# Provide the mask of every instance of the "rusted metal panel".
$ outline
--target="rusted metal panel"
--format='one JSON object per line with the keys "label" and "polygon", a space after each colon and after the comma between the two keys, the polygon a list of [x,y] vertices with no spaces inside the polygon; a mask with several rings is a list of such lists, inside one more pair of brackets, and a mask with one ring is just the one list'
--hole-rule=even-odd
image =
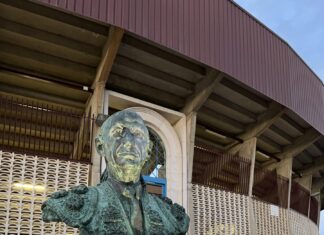
{"label": "rusted metal panel", "polygon": [[260,23],[230,0],[176,0],[76,0],[42,0],[42,2],[71,11],[107,23],[122,27],[129,31],[167,47],[212,67],[222,71],[291,109],[322,133],[324,134],[324,90],[323,85],[319,79],[288,45],[271,31]]}

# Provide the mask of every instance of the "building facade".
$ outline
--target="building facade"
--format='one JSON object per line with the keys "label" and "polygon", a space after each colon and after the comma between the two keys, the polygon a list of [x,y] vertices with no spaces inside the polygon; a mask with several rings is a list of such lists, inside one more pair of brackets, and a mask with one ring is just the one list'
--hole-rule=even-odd
{"label": "building facade", "polygon": [[105,165],[93,147],[98,128],[107,117],[116,111],[130,108],[141,115],[149,129],[153,147],[150,160],[142,172],[150,192],[165,195],[185,207],[191,219],[189,234],[318,234],[319,213],[322,206],[321,201],[324,167],[324,95],[323,84],[288,44],[230,0],[151,1],[139,0],[90,0],[46,0],[40,1],[0,0],[0,220],[0,234],[78,234],[77,230],[58,223],[44,224],[40,218],[40,204],[54,191],[82,183],[92,185],[98,184]]}

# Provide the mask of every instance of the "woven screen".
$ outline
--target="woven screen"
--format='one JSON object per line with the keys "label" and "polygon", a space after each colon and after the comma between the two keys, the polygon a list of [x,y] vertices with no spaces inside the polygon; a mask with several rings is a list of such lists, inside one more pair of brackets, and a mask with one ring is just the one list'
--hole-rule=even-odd
{"label": "woven screen", "polygon": [[305,216],[293,210],[289,210],[289,214],[291,234],[296,235],[318,235],[319,233],[319,231],[317,225],[310,220]]}
{"label": "woven screen", "polygon": [[254,217],[256,225],[256,228],[257,234],[263,234],[261,235],[272,234],[289,234],[288,227],[288,214],[287,210],[279,207],[275,205],[273,205],[257,200],[253,200],[253,207]]}
{"label": "woven screen", "polygon": [[207,187],[201,185],[193,184],[192,187],[193,209],[194,215],[192,219],[194,223],[195,230],[194,234],[208,235],[221,234],[231,235],[232,234],[250,234],[248,216],[248,197],[243,195]]}
{"label": "woven screen", "polygon": [[[243,235],[252,234],[250,230],[254,230],[253,234],[264,235],[318,235],[319,233],[317,225],[307,217],[293,210],[284,208],[256,199],[249,200],[247,196],[217,189],[211,188],[202,185],[192,184],[193,214],[191,219],[194,224],[194,234],[205,235]],[[250,217],[248,212],[251,211]]]}
{"label": "woven screen", "polygon": [[89,165],[73,162],[24,155],[4,152],[0,151],[0,234],[27,234],[31,235],[44,234],[59,234],[63,235],[73,234],[77,234],[77,229],[69,228],[60,223],[43,223],[41,219],[41,207],[42,203],[49,195],[55,191],[65,189],[75,185],[84,184],[88,184]]}

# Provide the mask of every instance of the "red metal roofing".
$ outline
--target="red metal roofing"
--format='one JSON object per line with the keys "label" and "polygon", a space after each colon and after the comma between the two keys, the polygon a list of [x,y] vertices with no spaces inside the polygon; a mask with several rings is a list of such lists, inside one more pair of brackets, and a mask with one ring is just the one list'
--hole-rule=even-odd
{"label": "red metal roofing", "polygon": [[323,134],[324,134],[324,90],[323,85],[319,79],[294,51],[280,38],[230,0],[100,0],[39,0],[45,3],[55,6],[104,22],[121,27],[129,31],[167,47],[212,67],[222,71],[291,109]]}

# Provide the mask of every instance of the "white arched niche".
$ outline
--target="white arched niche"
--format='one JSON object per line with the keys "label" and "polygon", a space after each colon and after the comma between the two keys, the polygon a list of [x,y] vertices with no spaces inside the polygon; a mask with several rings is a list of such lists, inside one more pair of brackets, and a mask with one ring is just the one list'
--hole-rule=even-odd
{"label": "white arched niche", "polygon": [[[189,189],[187,183],[188,158],[187,147],[188,143],[187,138],[187,133],[186,116],[182,113],[148,102],[113,91],[109,90],[105,90],[104,107],[104,113],[108,115],[108,107],[117,110],[131,109],[139,114],[143,119],[148,127],[155,131],[161,139],[165,148],[166,156],[166,170],[167,192],[167,196],[188,210],[188,191]],[[102,159],[100,169],[102,173],[105,168],[105,161]]]}
{"label": "white arched niche", "polygon": [[165,149],[166,170],[167,192],[167,196],[179,204],[183,204],[182,196],[183,192],[183,167],[182,150],[180,141],[178,136],[176,132],[169,122],[161,115],[155,111],[148,108],[142,107],[132,107],[127,109],[129,109],[139,114],[143,119],[146,125],[152,129],[158,134],[162,141],[164,145]]}

